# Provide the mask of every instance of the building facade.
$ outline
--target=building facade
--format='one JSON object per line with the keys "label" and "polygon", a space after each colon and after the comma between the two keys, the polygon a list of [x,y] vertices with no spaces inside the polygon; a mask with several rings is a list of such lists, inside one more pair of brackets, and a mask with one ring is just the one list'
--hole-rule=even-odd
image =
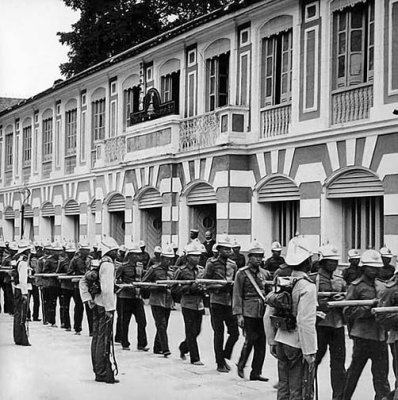
{"label": "building facade", "polygon": [[398,116],[392,113],[398,106],[398,0],[265,0],[237,2],[168,32],[112,58],[0,113],[0,232],[7,241],[24,237],[39,240],[78,240],[85,236],[93,244],[106,234],[127,245],[140,239],[147,241],[149,249],[160,243],[177,242],[181,248],[187,243],[190,227],[231,235],[238,240],[244,250],[255,237],[269,248],[272,241],[279,240],[284,247],[296,231],[307,236],[315,249],[324,242],[335,243],[344,254],[350,248],[379,248],[385,244],[398,253]]}

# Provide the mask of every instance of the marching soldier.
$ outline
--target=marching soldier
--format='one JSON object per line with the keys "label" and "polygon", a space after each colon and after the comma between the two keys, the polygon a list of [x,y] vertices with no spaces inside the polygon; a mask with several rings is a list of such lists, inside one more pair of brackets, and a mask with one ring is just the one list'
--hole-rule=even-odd
{"label": "marching soldier", "polygon": [[174,266],[175,266],[177,261],[179,257],[178,250],[178,245],[176,243],[172,243],[171,245],[173,249],[174,253],[174,258],[172,264]]}
{"label": "marching soldier", "polygon": [[160,246],[155,246],[154,251],[154,256],[150,258],[150,260],[148,264],[148,268],[152,266],[153,265],[160,263],[161,259],[161,256],[162,250]]}
{"label": "marching soldier", "polygon": [[[75,305],[74,310],[74,327],[75,335],[80,335],[82,330],[82,324],[84,308],[85,308],[89,329],[89,335],[92,336],[93,328],[93,311],[86,302],[84,306],[79,291],[79,282],[73,282],[73,294],[72,294]],[[68,271],[68,275],[74,275],[81,276],[90,270],[92,260],[90,256],[90,245],[84,241],[79,244],[78,252],[76,252],[69,265]]]}
{"label": "marching soldier", "polygon": [[271,248],[272,256],[267,259],[264,263],[264,269],[265,269],[270,272],[271,276],[272,277],[273,277],[275,272],[279,267],[285,263],[284,259],[281,255],[282,247],[280,243],[276,241],[274,241],[271,246]]}
{"label": "marching soldier", "polygon": [[[44,279],[48,281],[48,291],[47,296],[48,303],[46,308],[47,310],[47,320],[51,325],[51,327],[57,327],[56,322],[56,315],[57,299],[61,297],[60,284],[57,278],[53,277]],[[50,256],[45,260],[42,273],[58,273],[60,265],[60,256],[63,248],[56,242],[51,245],[50,252]],[[61,309],[60,316],[61,326],[64,325],[64,317]]]}
{"label": "marching soldier", "polygon": [[139,241],[139,246],[141,250],[141,257],[140,261],[143,265],[143,267],[145,271],[148,270],[148,265],[150,260],[150,256],[148,252],[146,250],[145,252],[146,245],[144,241],[142,240]]}
{"label": "marching soldier", "polygon": [[[318,321],[317,330],[318,349],[315,361],[316,369],[321,362],[329,345],[330,359],[330,373],[333,396],[333,400],[342,400],[345,376],[345,336],[343,314],[340,308],[328,309],[327,302],[332,299],[319,297],[318,304],[318,312],[322,313],[322,318]],[[337,268],[340,257],[336,248],[330,244],[320,247],[319,252],[321,256],[318,273],[310,276],[315,282],[319,293],[326,292],[345,292],[346,286],[345,281],[340,277],[333,274]],[[333,296],[333,300],[340,300],[344,298],[344,294]]]}
{"label": "marching soldier", "polygon": [[[363,369],[369,358],[372,362],[372,367],[373,383],[375,391],[375,399],[380,400],[389,393],[390,389],[388,378],[388,350],[385,331],[376,321],[370,306],[354,306],[344,308],[344,314],[347,321],[349,334],[353,341],[353,351],[351,364],[347,372],[343,398],[345,400],[350,400],[354,392]],[[376,279],[379,272],[383,265],[380,253],[375,250],[366,250],[361,257],[360,264],[362,271],[361,277],[352,282],[348,289],[346,300],[371,300],[380,298],[381,294],[385,287],[383,283]]]}
{"label": "marching soldier", "polygon": [[[223,236],[217,243],[217,247],[219,254],[217,258],[209,259],[206,265],[204,276],[205,279],[227,280],[227,285],[215,284],[207,287],[210,293],[210,306],[211,322],[214,333],[214,349],[218,372],[227,373],[231,370],[225,359],[230,359],[232,354],[233,348],[239,337],[239,333],[237,319],[232,312],[232,285],[236,275],[237,267],[235,262],[230,259],[233,244],[228,236]],[[224,346],[224,322],[227,328],[229,336]]]}
{"label": "marching soldier", "polygon": [[299,400],[313,398],[312,388],[313,384],[312,379],[315,368],[315,357],[317,350],[316,325],[316,310],[317,300],[316,287],[307,274],[310,270],[312,253],[303,237],[295,237],[289,241],[286,258],[286,264],[292,268],[293,287],[291,292],[292,304],[292,315],[296,322],[295,327],[272,325],[272,316],[275,312],[275,308],[267,307],[265,322],[266,326],[266,332],[271,353],[278,361],[278,374],[279,378],[278,389],[278,400]]}
{"label": "marching soldier", "polygon": [[[42,321],[39,317],[40,303],[40,295],[38,282],[37,278],[32,281],[32,287],[33,309],[33,321]],[[37,242],[31,249],[30,265],[32,272],[33,277],[39,271],[39,258],[42,254],[42,250]],[[30,315],[30,308],[29,310],[29,317]]]}
{"label": "marching soldier", "polygon": [[[2,287],[4,294],[4,312],[10,314],[8,315],[13,315],[14,311],[14,298],[11,281],[11,277],[7,272],[3,277]],[[4,256],[2,262],[2,266],[9,267],[11,266],[11,262],[18,250],[18,246],[16,242],[9,243],[5,243],[5,249]]]}
{"label": "marching soldier", "polygon": [[101,242],[100,246],[102,257],[100,261],[99,270],[91,272],[92,283],[96,282],[101,289],[100,292],[93,295],[90,292],[90,284],[86,274],[80,281],[79,287],[82,300],[89,305],[93,313],[93,333],[91,347],[91,357],[96,381],[111,384],[120,382],[115,378],[111,362],[111,356],[114,360],[114,354],[111,354],[112,349],[114,312],[116,308],[116,297],[114,292],[115,272],[115,261],[119,247],[116,241],[110,237],[105,237]]}
{"label": "marching soldier", "polygon": [[[385,400],[398,400],[398,385],[397,381],[398,367],[398,312],[388,312],[386,313],[376,313],[376,321],[388,331],[388,336],[387,343],[389,344],[393,359],[393,368],[396,381],[394,389],[389,394],[382,399]],[[398,276],[396,273],[390,281],[386,283],[386,287],[381,296],[378,307],[398,307]]]}
{"label": "marching soldier", "polygon": [[29,289],[30,291],[32,285],[28,282],[29,276],[28,256],[31,249],[27,241],[20,241],[17,252],[15,256],[16,262],[14,277],[14,320],[13,333],[15,345],[30,346],[28,338],[26,325],[27,321]]}
{"label": "marching soldier", "polygon": [[[150,289],[150,294],[149,303],[151,307],[153,316],[157,330],[153,350],[154,354],[163,354],[164,357],[169,357],[171,353],[169,348],[167,332],[169,318],[173,302],[170,289],[162,287],[157,288],[155,287]],[[162,250],[161,258],[161,262],[152,266],[145,275],[142,280],[144,282],[155,282],[158,280],[168,280],[172,273],[169,268],[174,258],[174,253],[172,247],[167,247]]]}
{"label": "marching soldier", "polygon": [[[146,329],[146,319],[143,300],[140,295],[140,289],[135,287],[126,287],[121,289],[118,295],[118,301],[120,302],[121,322],[120,330],[121,342],[123,350],[130,350],[130,343],[128,338],[131,316],[134,314],[137,325],[137,350],[144,351],[148,351]],[[142,267],[141,268],[136,264],[139,264],[141,250],[136,244],[127,252],[127,260],[120,266],[116,272],[116,282],[128,284],[141,281]]]}
{"label": "marching soldier", "polygon": [[393,255],[391,251],[388,247],[385,246],[380,249],[380,253],[382,258],[383,264],[383,266],[380,271],[378,277],[380,280],[387,281],[392,278],[395,272],[395,269],[393,265],[391,265],[391,260],[392,262]]}
{"label": "marching soldier", "polygon": [[[49,280],[41,277],[35,277],[36,283],[40,289],[41,295],[42,309],[42,313],[43,325],[48,325],[48,308],[49,298],[48,296],[49,292],[48,287],[49,289]],[[51,248],[51,244],[49,241],[42,247],[42,253],[38,252],[38,256],[37,273],[43,273],[44,265],[46,261],[50,256]]]}
{"label": "marching soldier", "polygon": [[[188,352],[191,364],[198,366],[204,365],[200,359],[199,350],[197,340],[198,335],[200,334],[204,310],[203,297],[203,288],[196,283],[184,284],[173,287],[173,291],[181,296],[180,302],[185,328],[185,340],[179,344],[180,356],[184,361]],[[178,268],[173,279],[180,280],[195,280],[203,276],[204,269],[198,264],[202,253],[200,244],[193,242],[186,247],[187,255],[187,264]]]}
{"label": "marching soldier", "polygon": [[244,255],[240,253],[241,247],[240,243],[237,242],[235,238],[233,245],[231,259],[236,262],[237,268],[238,270],[246,265],[246,260]]}
{"label": "marching soldier", "polygon": [[239,326],[245,331],[245,340],[237,366],[239,377],[244,378],[244,369],[251,352],[254,347],[254,353],[251,367],[250,380],[253,380],[266,382],[269,379],[262,376],[262,369],[265,357],[265,352],[266,340],[263,320],[265,309],[264,297],[265,291],[265,281],[270,279],[270,274],[260,267],[264,254],[264,249],[260,243],[253,242],[248,252],[248,264],[237,272],[233,289],[233,314],[237,316]]}
{"label": "marching soldier", "polygon": [[359,251],[355,249],[352,249],[348,251],[348,260],[350,264],[348,268],[346,268],[343,272],[343,278],[346,282],[348,286],[349,285],[354,281],[361,276],[361,269],[359,266],[360,258],[361,256]]}
{"label": "marching soldier", "polygon": [[[73,290],[74,286],[71,280],[63,280],[60,282],[61,298],[61,311],[63,318],[64,324],[60,327],[66,329],[66,331],[71,331],[70,312],[70,301],[73,296]],[[69,271],[69,267],[70,263],[74,256],[76,252],[76,248],[71,242],[64,246],[65,257],[60,257],[58,272],[61,273],[66,273]]]}

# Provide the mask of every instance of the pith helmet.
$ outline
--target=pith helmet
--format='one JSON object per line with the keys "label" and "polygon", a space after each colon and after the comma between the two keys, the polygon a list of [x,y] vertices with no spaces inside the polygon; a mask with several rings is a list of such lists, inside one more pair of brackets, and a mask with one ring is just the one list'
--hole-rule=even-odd
{"label": "pith helmet", "polygon": [[251,243],[249,250],[248,248],[248,254],[256,254],[263,255],[265,251],[263,245],[255,240]]}
{"label": "pith helmet", "polygon": [[138,243],[133,243],[131,248],[127,251],[130,253],[134,253],[136,254],[141,253],[141,250]]}
{"label": "pith helmet", "polygon": [[215,253],[213,252],[218,252],[218,250],[217,243],[215,243],[212,247],[212,252]]}
{"label": "pith helmet", "polygon": [[326,244],[328,245],[321,246],[319,249],[319,254],[321,255],[322,259],[329,260],[338,260],[340,259],[340,255],[336,247],[330,244]]}
{"label": "pith helmet", "polygon": [[241,244],[235,239],[234,238],[233,247],[234,248],[241,248]]}
{"label": "pith helmet", "polygon": [[186,255],[201,255],[203,251],[202,246],[201,244],[196,242],[195,240],[186,247]]}
{"label": "pith helmet", "polygon": [[13,251],[18,251],[18,244],[15,242],[10,242],[9,245],[9,249]]}
{"label": "pith helmet", "polygon": [[25,240],[21,240],[18,244],[18,248],[16,256],[17,255],[24,253],[28,251],[30,251],[31,247],[29,243],[29,241]]}
{"label": "pith helmet", "polygon": [[369,249],[364,252],[361,257],[360,262],[360,266],[368,266],[373,267],[382,268],[384,264],[383,263],[380,252],[377,251],[372,249]]}
{"label": "pith helmet", "polygon": [[287,265],[292,266],[298,265],[307,259],[312,256],[312,251],[311,253],[310,247],[304,237],[296,236],[290,240],[288,246],[285,260]]}
{"label": "pith helmet", "polygon": [[391,258],[393,257],[393,255],[391,251],[388,247],[385,246],[380,249],[380,253],[382,257]]}
{"label": "pith helmet", "polygon": [[174,258],[175,256],[174,252],[171,246],[169,244],[162,249],[161,256],[163,257]]}
{"label": "pith helmet", "polygon": [[121,245],[119,248],[120,253],[121,252],[125,252],[124,253],[128,250],[127,249],[125,245]]}
{"label": "pith helmet", "polygon": [[74,244],[71,242],[69,242],[66,247],[65,250],[65,251],[70,253],[74,253],[76,252],[76,248]]}
{"label": "pith helmet", "polygon": [[141,248],[146,246],[146,243],[142,240],[140,240],[139,243],[139,247]]}
{"label": "pith helmet", "polygon": [[63,248],[59,242],[54,242],[53,244],[52,242],[51,249],[54,251],[62,251],[63,249]]}
{"label": "pith helmet", "polygon": [[360,259],[361,257],[360,252],[356,249],[352,249],[348,251],[348,258],[351,259]]}
{"label": "pith helmet", "polygon": [[282,251],[282,247],[280,243],[278,241],[274,241],[271,246],[271,251]]}
{"label": "pith helmet", "polygon": [[154,253],[162,253],[162,250],[160,246],[155,246],[154,251]]}
{"label": "pith helmet", "polygon": [[233,245],[231,238],[226,235],[221,235],[223,236],[220,236],[217,242],[217,249],[220,247],[224,247],[232,249]]}
{"label": "pith helmet", "polygon": [[109,252],[113,250],[118,250],[119,248],[119,246],[115,240],[111,237],[106,237],[104,238],[103,238],[100,244],[100,248],[102,256],[106,255]]}
{"label": "pith helmet", "polygon": [[173,249],[178,249],[178,244],[177,244],[173,242],[171,245]]}

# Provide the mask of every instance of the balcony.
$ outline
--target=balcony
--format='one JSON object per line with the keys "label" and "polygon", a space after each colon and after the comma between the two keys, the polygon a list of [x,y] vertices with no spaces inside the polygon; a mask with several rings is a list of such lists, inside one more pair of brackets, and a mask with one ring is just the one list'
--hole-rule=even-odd
{"label": "balcony", "polygon": [[227,106],[212,112],[193,117],[187,118],[181,121],[179,128],[179,151],[187,151],[210,147],[221,144],[230,143],[244,143],[248,126],[249,109],[245,107],[235,106]]}
{"label": "balcony", "polygon": [[369,111],[373,104],[373,84],[365,84],[347,89],[339,90],[332,93],[332,125],[345,123],[369,118]]}
{"label": "balcony", "polygon": [[261,124],[260,139],[267,139],[281,136],[289,134],[289,128],[291,120],[291,104],[286,104],[284,105],[279,105],[266,108],[261,111]]}

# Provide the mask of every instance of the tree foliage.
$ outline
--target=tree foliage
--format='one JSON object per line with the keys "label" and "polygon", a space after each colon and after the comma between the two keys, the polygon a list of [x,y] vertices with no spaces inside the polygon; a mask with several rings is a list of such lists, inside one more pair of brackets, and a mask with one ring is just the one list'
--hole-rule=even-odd
{"label": "tree foliage", "polygon": [[67,78],[133,46],[157,35],[166,30],[214,10],[226,4],[227,0],[210,0],[206,1],[194,0],[177,1],[173,0],[63,0],[66,5],[76,11],[80,11],[80,19],[72,27],[72,32],[58,32],[59,39],[62,44],[69,46],[70,50],[68,54],[69,61],[60,65],[61,73]]}

